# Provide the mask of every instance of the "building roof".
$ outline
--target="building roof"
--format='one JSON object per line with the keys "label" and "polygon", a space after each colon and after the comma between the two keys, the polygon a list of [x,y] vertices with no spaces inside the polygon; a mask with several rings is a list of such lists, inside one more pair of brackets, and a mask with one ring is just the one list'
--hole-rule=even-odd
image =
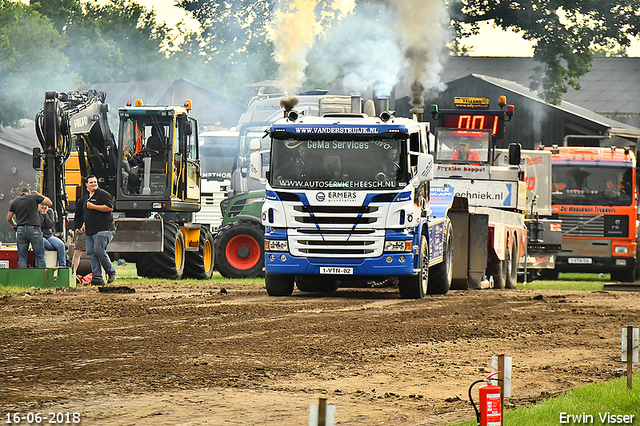
{"label": "building roof", "polygon": [[472,74],[472,77],[480,79],[496,86],[528,98],[543,105],[590,121],[608,129],[608,133],[613,137],[617,136],[627,138],[640,138],[640,129],[611,119],[582,107],[563,100],[559,106],[548,104],[538,98],[536,93],[525,87],[513,81],[476,74]]}
{"label": "building roof", "polygon": [[31,156],[34,148],[41,146],[37,138],[35,130],[35,121],[28,119],[22,119],[20,122],[21,128],[3,127],[0,131],[0,145],[2,145]]}
{"label": "building roof", "polygon": [[[563,100],[601,114],[621,112],[634,113],[640,113],[640,57],[593,57],[590,71],[578,80],[581,87],[579,91],[570,87],[567,93],[563,95]],[[486,57],[464,56],[449,56],[444,64],[444,68],[441,74],[441,80],[445,83],[464,77],[470,74],[476,74],[499,78],[517,83],[528,88],[535,68],[542,64],[529,57]]]}

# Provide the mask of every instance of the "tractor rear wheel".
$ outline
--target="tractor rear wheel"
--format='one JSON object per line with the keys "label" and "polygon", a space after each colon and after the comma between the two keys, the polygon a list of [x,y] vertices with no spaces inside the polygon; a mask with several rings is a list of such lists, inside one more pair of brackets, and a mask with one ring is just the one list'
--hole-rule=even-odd
{"label": "tractor rear wheel", "polygon": [[215,252],[215,266],[222,276],[229,278],[240,278],[263,277],[264,257],[264,228],[256,222],[243,220],[239,220],[228,224],[221,229],[216,235],[214,240]]}

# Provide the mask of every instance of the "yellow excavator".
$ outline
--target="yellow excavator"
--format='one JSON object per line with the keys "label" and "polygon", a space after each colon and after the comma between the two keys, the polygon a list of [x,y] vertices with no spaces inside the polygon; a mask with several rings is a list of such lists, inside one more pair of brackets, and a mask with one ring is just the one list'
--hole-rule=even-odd
{"label": "yellow excavator", "polygon": [[118,109],[118,143],[114,138],[109,126],[106,92],[90,90],[64,92],[48,91],[45,95],[44,107],[36,116],[36,132],[42,148],[33,149],[34,168],[41,171],[42,190],[53,202],[56,218],[55,234],[66,239],[69,220],[76,207],[76,201],[86,189],[82,182],[87,175],[95,175],[101,187],[113,196],[116,233],[108,249],[112,259],[120,259],[136,264],[138,276],[176,279],[185,278],[210,279],[213,273],[214,265],[213,239],[208,224],[192,223],[193,214],[200,210],[200,169],[197,119],[190,114],[191,103],[188,99],[183,106],[144,105],[139,99]]}

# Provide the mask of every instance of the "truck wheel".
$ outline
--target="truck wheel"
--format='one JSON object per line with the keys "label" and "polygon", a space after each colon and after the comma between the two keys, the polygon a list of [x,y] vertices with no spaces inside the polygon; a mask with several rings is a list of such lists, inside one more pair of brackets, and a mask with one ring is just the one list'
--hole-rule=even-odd
{"label": "truck wheel", "polygon": [[224,226],[217,234],[214,240],[216,268],[223,277],[230,278],[246,278],[264,276],[263,268],[264,264],[264,230],[261,225],[256,222],[243,220],[239,220]]}
{"label": "truck wheel", "polygon": [[545,280],[558,280],[559,276],[559,272],[557,270],[553,269],[542,269],[540,272],[540,279]]}
{"label": "truck wheel", "polygon": [[453,262],[453,239],[451,222],[447,221],[445,225],[443,243],[443,261],[440,263],[430,268],[427,293],[430,294],[446,294],[449,290],[452,282]]}
{"label": "truck wheel", "polygon": [[421,272],[416,276],[401,276],[398,283],[400,294],[403,299],[420,299],[426,297],[429,275],[429,266],[428,268],[429,258],[428,245],[426,237],[422,234],[421,239],[419,257],[419,264],[421,268]]}
{"label": "truck wheel", "polygon": [[635,282],[634,278],[635,272],[634,270],[627,270],[623,271],[612,271],[611,274],[611,280],[613,281],[626,282]]}
{"label": "truck wheel", "polygon": [[212,277],[214,269],[214,261],[213,238],[209,230],[205,227],[201,227],[200,234],[198,251],[185,251],[185,265],[183,277],[187,278],[204,279],[209,279]]}
{"label": "truck wheel", "polygon": [[504,260],[497,260],[487,265],[487,274],[492,277],[494,282],[493,287],[495,289],[504,289],[506,281],[507,271],[507,263],[506,259]]}
{"label": "truck wheel", "polygon": [[335,292],[338,287],[336,280],[319,276],[313,276],[297,275],[295,278],[296,285],[300,291],[305,292]]}
{"label": "truck wheel", "polygon": [[185,252],[184,237],[178,225],[170,222],[164,222],[164,252],[150,253],[145,255],[136,263],[138,276],[157,278],[178,279],[182,278],[185,265]]}
{"label": "truck wheel", "polygon": [[506,279],[505,288],[510,289],[516,289],[518,270],[517,247],[516,242],[514,237],[510,244],[510,250],[507,252],[505,261],[506,263]]}
{"label": "truck wheel", "polygon": [[267,274],[269,273],[265,274],[265,279],[266,289],[269,296],[289,296],[293,293],[294,287],[294,281],[295,275]]}

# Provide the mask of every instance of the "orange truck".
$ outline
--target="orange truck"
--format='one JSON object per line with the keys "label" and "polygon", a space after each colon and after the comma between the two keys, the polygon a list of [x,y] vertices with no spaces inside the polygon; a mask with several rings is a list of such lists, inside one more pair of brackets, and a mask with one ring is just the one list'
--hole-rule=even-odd
{"label": "orange truck", "polygon": [[610,273],[612,280],[630,282],[638,280],[640,268],[637,255],[638,205],[638,191],[635,153],[629,148],[603,147],[563,147],[553,146],[544,148],[552,153],[552,217],[562,220],[562,250],[558,253],[555,270],[546,271],[546,278],[557,279],[558,272],[581,272]]}

